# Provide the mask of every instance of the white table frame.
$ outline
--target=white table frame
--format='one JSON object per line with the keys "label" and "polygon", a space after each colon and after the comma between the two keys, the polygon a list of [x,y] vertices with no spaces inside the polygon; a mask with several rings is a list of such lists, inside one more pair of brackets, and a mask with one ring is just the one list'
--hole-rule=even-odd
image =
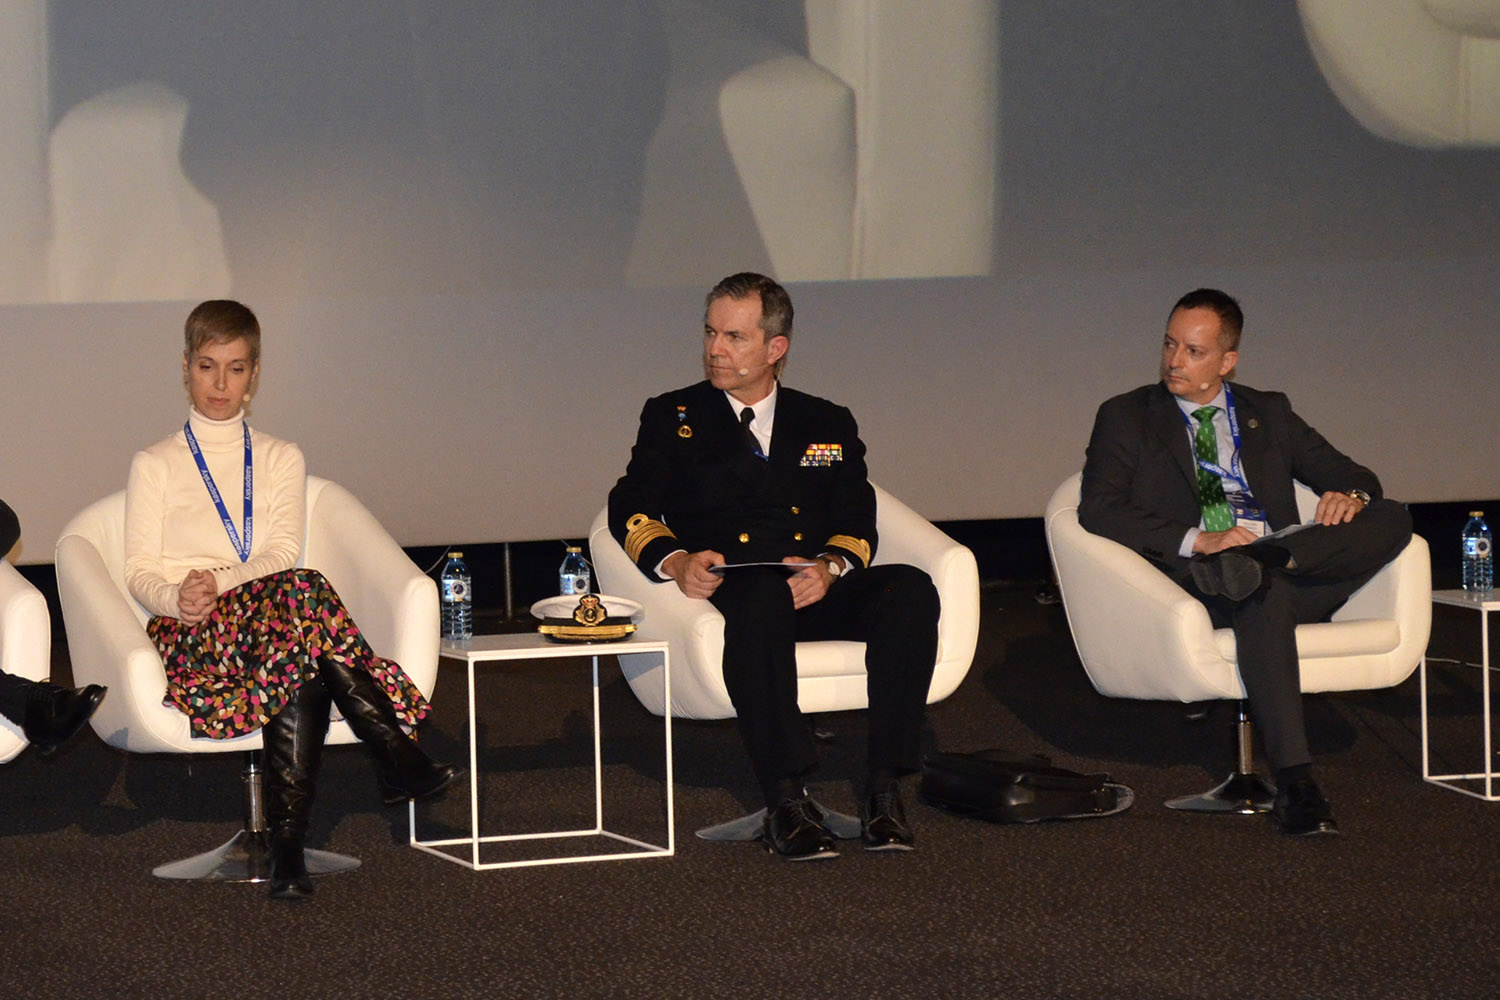
{"label": "white table frame", "polygon": [[[535,633],[476,636],[471,640],[442,641],[439,656],[467,662],[468,685],[470,836],[429,841],[418,838],[415,803],[409,802],[410,846],[475,870],[481,870],[666,856],[675,854],[669,644],[664,641],[630,640],[584,644],[553,643]],[[478,765],[475,686],[475,666],[483,662],[592,657],[595,817],[593,827],[559,831],[485,836],[481,834],[478,801]],[[666,845],[653,844],[608,830],[604,824],[599,677],[599,656],[657,652],[661,654],[666,711],[664,717],[665,761]],[[481,846],[493,843],[582,837],[599,836],[641,848],[635,851],[491,862],[480,862]],[[466,859],[443,849],[468,844],[470,857]]]}
{"label": "white table frame", "polygon": [[[1421,662],[1422,755],[1423,777],[1425,781],[1486,801],[1500,801],[1496,789],[1500,774],[1495,765],[1490,689],[1490,656],[1489,616],[1492,611],[1500,611],[1500,593],[1471,594],[1461,590],[1441,590],[1432,592],[1433,603],[1478,610],[1480,617],[1481,653],[1481,674],[1484,770],[1472,773],[1433,775],[1430,768],[1427,684],[1427,659],[1425,654]],[[1458,781],[1484,781],[1483,793],[1461,786]]]}

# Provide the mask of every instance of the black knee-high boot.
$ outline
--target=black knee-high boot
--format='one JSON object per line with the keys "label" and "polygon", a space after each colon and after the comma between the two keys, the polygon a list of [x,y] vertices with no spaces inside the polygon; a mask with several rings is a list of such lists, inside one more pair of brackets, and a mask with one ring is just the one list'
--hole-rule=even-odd
{"label": "black knee-high boot", "polygon": [[379,770],[379,781],[384,803],[392,806],[408,799],[421,799],[434,795],[452,785],[464,772],[454,766],[435,762],[404,732],[391,700],[366,671],[320,658],[320,670],[334,703],[354,732],[373,754]]}
{"label": "black knee-high boot", "polygon": [[304,864],[304,842],[327,730],[331,697],[322,679],[315,677],[302,683],[283,709],[262,729],[266,774],[266,808],[270,839],[270,897],[274,899],[303,899],[313,894],[313,884]]}

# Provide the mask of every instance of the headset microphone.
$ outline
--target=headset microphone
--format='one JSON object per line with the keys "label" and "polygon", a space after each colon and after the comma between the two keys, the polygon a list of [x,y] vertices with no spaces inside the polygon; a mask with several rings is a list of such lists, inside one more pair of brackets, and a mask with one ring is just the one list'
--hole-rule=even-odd
{"label": "headset microphone", "polygon": [[737,370],[737,374],[742,377],[748,376],[750,373],[750,369],[746,368],[741,368]]}
{"label": "headset microphone", "polygon": [[1212,383],[1208,382],[1204,382],[1199,384],[1200,391],[1205,391],[1210,388]]}

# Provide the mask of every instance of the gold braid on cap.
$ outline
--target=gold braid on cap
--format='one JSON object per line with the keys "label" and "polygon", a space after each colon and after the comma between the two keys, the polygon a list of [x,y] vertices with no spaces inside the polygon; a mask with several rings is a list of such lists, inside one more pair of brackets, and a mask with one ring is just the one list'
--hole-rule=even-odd
{"label": "gold braid on cap", "polygon": [[871,547],[867,541],[851,536],[839,534],[830,537],[827,542],[827,546],[841,548],[854,554],[860,559],[863,566],[868,567],[871,559]]}
{"label": "gold braid on cap", "polygon": [[627,556],[634,562],[638,562],[643,551],[650,542],[662,537],[676,538],[675,534],[663,523],[649,517],[643,513],[636,513],[629,518],[626,523],[627,532],[624,545]]}

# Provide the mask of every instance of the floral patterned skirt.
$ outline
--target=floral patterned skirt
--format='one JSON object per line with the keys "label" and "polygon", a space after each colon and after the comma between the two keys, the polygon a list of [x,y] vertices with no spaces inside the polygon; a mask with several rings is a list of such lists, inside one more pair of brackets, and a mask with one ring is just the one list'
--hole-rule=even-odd
{"label": "floral patterned skirt", "polygon": [[175,707],[190,717],[192,736],[221,740],[255,732],[280,711],[303,681],[317,677],[317,659],[322,656],[369,673],[390,698],[401,722],[413,727],[429,712],[428,702],[396,662],[376,656],[327,580],[317,570],[295,569],[261,577],[221,594],[208,617],[194,626],[168,616],[154,616],[146,628],[164,659],[168,690],[162,704]]}

